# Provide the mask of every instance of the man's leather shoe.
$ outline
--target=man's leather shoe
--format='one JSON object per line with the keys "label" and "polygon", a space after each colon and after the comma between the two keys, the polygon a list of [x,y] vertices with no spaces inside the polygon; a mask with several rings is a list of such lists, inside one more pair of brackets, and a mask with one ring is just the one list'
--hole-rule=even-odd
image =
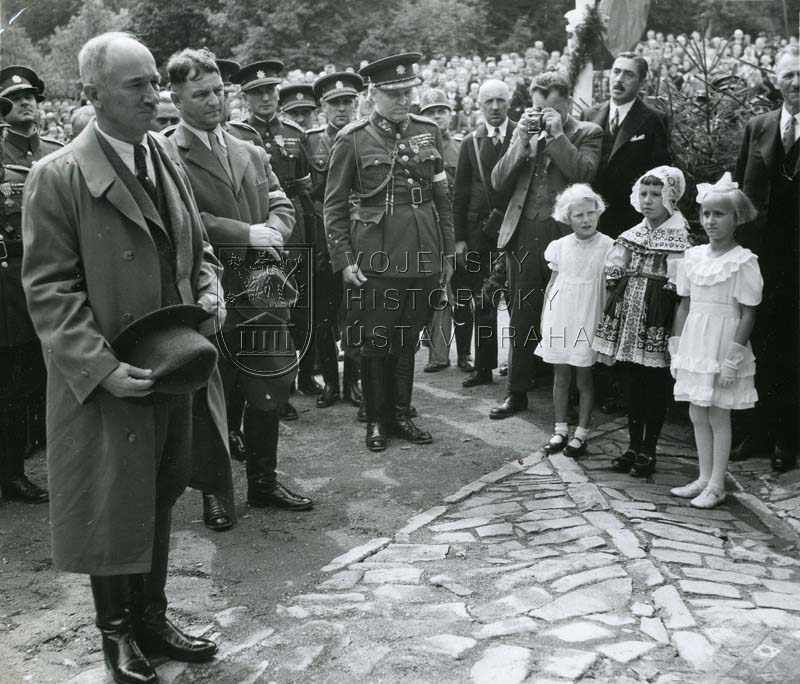
{"label": "man's leather shoe", "polygon": [[305,377],[302,378],[298,375],[297,384],[298,390],[302,393],[307,395],[316,394],[320,394],[323,390],[323,386],[319,384],[313,376]]}
{"label": "man's leather shoe", "polygon": [[206,527],[214,531],[222,531],[230,529],[233,524],[224,507],[218,497],[214,494],[202,492],[203,510],[203,519]]}
{"label": "man's leather shoe", "polygon": [[246,459],[247,453],[242,432],[238,429],[229,430],[229,447],[231,456],[235,461],[244,462]]}
{"label": "man's leather shoe", "polygon": [[295,494],[280,483],[276,482],[273,488],[268,491],[248,491],[247,501],[250,506],[259,508],[272,507],[280,508],[297,511],[307,510],[313,507],[313,501],[309,498]]}
{"label": "man's leather shoe", "polygon": [[420,429],[410,418],[400,418],[386,426],[388,434],[398,437],[413,444],[424,445],[431,444],[433,441],[431,434],[426,431]]}
{"label": "man's leather shoe", "polygon": [[779,442],[775,446],[770,457],[772,469],[778,472],[785,472],[795,467],[797,459],[796,450],[787,447]]}
{"label": "man's leather shoe", "polygon": [[326,384],[323,389],[322,393],[317,397],[316,404],[317,408],[326,408],[331,406],[340,399],[340,394],[338,385],[332,385]]}
{"label": "man's leather shoe", "polygon": [[423,372],[428,373],[434,373],[439,372],[450,367],[450,363],[448,362],[446,363],[429,363],[424,367]]}
{"label": "man's leather shoe", "polygon": [[365,444],[369,451],[376,452],[384,451],[388,446],[387,438],[382,426],[378,422],[372,423],[368,422],[366,428]]}
{"label": "man's leather shoe", "polygon": [[464,372],[471,372],[474,370],[474,366],[472,365],[470,355],[468,354],[459,354],[458,357],[457,364],[458,368]]}
{"label": "man's leather shoe", "polygon": [[201,637],[193,637],[183,632],[164,617],[162,622],[157,625],[147,622],[139,623],[136,628],[136,639],[144,655],[162,655],[173,660],[187,662],[203,662],[211,660],[217,651],[217,646],[215,642]]}
{"label": "man's leather shoe", "polygon": [[292,421],[298,419],[298,414],[296,409],[288,401],[280,407],[279,412],[279,419],[286,421]]}
{"label": "man's leather shoe", "polygon": [[500,405],[491,409],[489,417],[492,419],[504,419],[512,416],[519,412],[528,409],[528,401],[526,393],[510,392]]}
{"label": "man's leather shoe", "polygon": [[44,503],[49,501],[49,495],[47,490],[34,484],[24,475],[20,475],[6,481],[0,485],[0,489],[2,492],[2,497],[6,499],[14,499],[29,503]]}
{"label": "man's leather shoe", "polygon": [[490,384],[493,382],[493,375],[491,370],[473,370],[470,374],[462,383],[462,387],[467,388],[483,385]]}
{"label": "man's leather shoe", "polygon": [[157,684],[159,680],[155,670],[143,653],[128,626],[121,630],[112,629],[110,624],[100,629],[102,637],[102,648],[106,666],[110,672],[114,681],[119,684]]}

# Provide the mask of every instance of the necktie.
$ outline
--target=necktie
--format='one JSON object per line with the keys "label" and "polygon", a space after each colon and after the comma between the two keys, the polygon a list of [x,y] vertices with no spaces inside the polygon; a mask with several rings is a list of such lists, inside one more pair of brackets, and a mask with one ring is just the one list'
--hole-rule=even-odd
{"label": "necktie", "polygon": [[614,138],[616,137],[619,127],[619,110],[617,109],[614,113],[610,126],[610,135]]}
{"label": "necktie", "polygon": [[211,149],[225,171],[229,180],[232,178],[232,175],[230,166],[226,151],[221,145],[215,132],[212,131],[208,133]]}
{"label": "necktie", "polygon": [[134,163],[137,179],[145,190],[155,206],[158,206],[156,189],[148,174],[146,159],[146,151],[144,145],[137,143],[134,147]]}
{"label": "necktie", "polygon": [[494,147],[495,147],[495,151],[499,153],[502,146],[502,140],[500,130],[499,128],[495,128],[493,139]]}
{"label": "necktie", "polygon": [[791,116],[788,120],[783,132],[782,139],[785,152],[787,155],[796,141],[795,124],[795,118]]}

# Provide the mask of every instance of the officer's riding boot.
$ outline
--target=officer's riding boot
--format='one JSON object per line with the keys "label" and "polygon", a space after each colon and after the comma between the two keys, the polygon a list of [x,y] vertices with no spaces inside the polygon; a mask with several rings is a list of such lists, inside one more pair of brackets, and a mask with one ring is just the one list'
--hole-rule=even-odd
{"label": "officer's riding boot", "polygon": [[120,684],[156,684],[159,680],[154,668],[143,654],[134,636],[130,608],[129,575],[103,576],[91,575],[90,580],[97,615],[96,624],[102,634],[102,648],[106,665],[115,681]]}
{"label": "officer's riding boot", "polygon": [[385,358],[361,356],[362,385],[367,426],[366,431],[365,444],[369,450],[375,452],[385,450],[388,445],[384,426],[382,422],[386,419],[387,405],[386,385]]}
{"label": "officer's riding boot", "polygon": [[433,442],[431,434],[422,430],[415,425],[411,417],[411,400],[413,387],[414,359],[413,354],[402,354],[394,358],[394,421],[390,424],[389,433],[415,444],[429,444]]}
{"label": "officer's riding boot", "polygon": [[136,640],[142,652],[147,656],[163,655],[173,660],[188,662],[201,662],[211,660],[218,649],[214,642],[203,638],[190,636],[174,625],[166,616],[167,601],[165,590],[168,563],[171,520],[171,508],[156,509],[152,560],[150,573],[142,575],[131,575],[129,579],[133,628]]}
{"label": "officer's riding boot", "polygon": [[27,408],[24,401],[13,404],[8,403],[0,404],[0,492],[5,499],[14,499],[30,503],[43,503],[49,500],[48,492],[30,481],[24,473],[25,461],[24,451],[26,440]]}
{"label": "officer's riding boot", "polygon": [[340,399],[338,357],[333,327],[327,323],[317,327],[316,346],[319,352],[324,386],[322,393],[318,397],[316,402],[317,408],[327,408]]}
{"label": "officer's riding boot", "polygon": [[246,470],[248,485],[247,499],[249,504],[259,506],[265,505],[262,499],[274,490],[276,483],[277,451],[279,432],[279,420],[275,411],[260,411],[249,407],[245,410],[244,425],[244,432],[248,449],[246,464]]}
{"label": "officer's riding boot", "polygon": [[360,377],[360,373],[358,361],[358,357],[354,358],[351,354],[346,353],[344,357],[343,368],[343,398],[349,401],[355,406],[360,407],[363,401],[363,394],[358,384]]}

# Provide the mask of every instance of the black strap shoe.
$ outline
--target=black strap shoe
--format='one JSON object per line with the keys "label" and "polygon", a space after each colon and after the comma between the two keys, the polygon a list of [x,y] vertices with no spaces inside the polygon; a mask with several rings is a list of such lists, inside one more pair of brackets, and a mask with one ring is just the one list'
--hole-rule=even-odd
{"label": "black strap shoe", "polygon": [[630,469],[630,475],[634,477],[645,478],[650,477],[655,472],[656,466],[656,458],[655,454],[649,454],[639,453]]}
{"label": "black strap shoe", "polygon": [[323,389],[322,393],[317,397],[316,404],[317,408],[326,408],[331,406],[340,400],[340,396],[339,387],[337,386],[326,384]]}
{"label": "black strap shoe", "polygon": [[519,412],[527,409],[528,405],[527,394],[518,392],[510,392],[500,405],[491,409],[489,415],[490,419],[504,419],[512,416]]}
{"label": "black strap shoe", "polygon": [[3,498],[18,500],[27,503],[44,503],[49,501],[49,495],[47,490],[34,484],[24,475],[19,475],[3,482],[0,486]]}
{"label": "black strap shoe", "polygon": [[202,492],[203,510],[203,519],[206,527],[214,531],[222,531],[230,529],[233,525],[231,518],[228,515],[219,499],[215,494]]}
{"label": "black strap shoe", "polygon": [[155,655],[162,655],[172,660],[187,662],[205,662],[212,659],[217,651],[217,644],[211,640],[186,634],[164,617],[158,624],[147,621],[140,622],[136,628],[136,639],[143,653],[150,656]]}
{"label": "black strap shoe", "polygon": [[367,422],[366,429],[365,444],[368,449],[373,452],[378,452],[386,450],[388,443],[385,432],[379,422]]}
{"label": "black strap shoe", "polygon": [[638,455],[634,450],[628,449],[622,454],[614,458],[611,463],[611,466],[614,471],[621,473],[628,473],[633,465]]}
{"label": "black strap shoe", "polygon": [[272,507],[296,511],[307,510],[313,508],[313,502],[310,498],[298,495],[292,492],[280,483],[276,482],[269,490],[262,490],[256,482],[249,485],[248,490],[247,501],[250,506],[259,508]]}
{"label": "black strap shoe", "polygon": [[279,412],[279,419],[286,421],[293,421],[298,419],[298,412],[288,401],[280,407]]}
{"label": "black strap shoe", "polygon": [[[587,452],[588,440],[584,440],[575,436],[568,442],[564,449],[564,455],[571,458],[576,458],[582,456]],[[574,441],[578,442],[577,446],[572,445]]]}
{"label": "black strap shoe", "polygon": [[243,435],[240,429],[229,430],[229,446],[231,458],[242,463],[246,460],[247,453]]}
{"label": "black strap shoe", "polygon": [[413,444],[424,445],[433,443],[432,435],[416,426],[410,417],[398,417],[396,421],[387,425],[387,431],[390,435],[398,437]]}
{"label": "black strap shoe", "polygon": [[483,385],[490,384],[493,382],[493,374],[491,370],[473,370],[470,374],[462,383],[462,387],[467,388]]}

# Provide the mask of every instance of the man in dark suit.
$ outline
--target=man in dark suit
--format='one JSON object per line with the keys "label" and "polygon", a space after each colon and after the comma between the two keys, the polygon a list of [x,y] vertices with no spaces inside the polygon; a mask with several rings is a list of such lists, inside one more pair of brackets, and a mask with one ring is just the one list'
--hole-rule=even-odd
{"label": "man in dark suit", "polygon": [[[492,271],[493,251],[496,247],[496,236],[484,233],[484,226],[493,209],[503,213],[509,198],[496,192],[491,185],[491,174],[496,162],[508,149],[515,125],[508,117],[510,95],[508,86],[501,81],[492,79],[484,82],[479,90],[479,100],[485,120],[475,131],[468,134],[462,142],[456,170],[453,204],[457,265],[453,278],[453,286],[458,306],[470,306],[463,295],[470,292],[474,313],[475,362],[473,371],[462,383],[465,388],[492,383],[492,370],[498,367],[497,311],[495,302],[485,298],[482,293],[484,283]],[[463,369],[465,360],[459,355],[459,367]]]}
{"label": "man in dark suit", "polygon": [[598,125],[603,129],[601,160],[593,187],[606,200],[607,207],[600,218],[598,230],[614,238],[639,222],[641,217],[630,204],[630,193],[635,181],[647,171],[661,165],[671,165],[667,116],[647,105],[637,96],[647,79],[648,65],[643,58],[631,52],[625,52],[616,57],[611,70],[611,100],[583,111],[580,118]]}
{"label": "man in dark suit", "polygon": [[490,411],[490,419],[503,419],[527,408],[527,395],[534,359],[533,353],[541,335],[539,329],[545,289],[551,275],[543,254],[549,242],[565,235],[569,229],[557,223],[551,216],[556,196],[572,183],[594,181],[601,154],[602,129],[594,123],[577,121],[568,114],[571,103],[568,80],[556,72],[546,72],[534,78],[531,86],[533,105],[538,111],[521,117],[507,151],[496,164],[492,173],[492,186],[500,193],[513,192],[504,215],[497,244],[498,249],[506,249],[512,338],[508,394],[502,403]]}
{"label": "man in dark suit", "polygon": [[781,109],[753,117],[746,125],[736,169],[736,179],[759,211],[758,219],[743,231],[742,242],[758,254],[764,282],[763,296],[752,335],[752,344],[757,361],[756,384],[760,399],[756,409],[757,418],[750,427],[750,433],[732,455],[741,458],[761,451],[769,453],[774,469],[782,472],[796,466],[798,443],[798,300],[800,296],[800,198],[798,194],[800,167],[800,66],[798,48],[794,46],[786,49],[779,57],[775,67],[777,84],[785,100]]}
{"label": "man in dark suit", "polygon": [[[279,423],[278,410],[282,400],[288,399],[288,376],[269,378],[264,375],[272,369],[270,356],[263,356],[264,367],[244,369],[236,361],[246,351],[239,329],[259,315],[247,297],[231,298],[234,294],[247,292],[248,269],[257,264],[250,261],[256,250],[277,257],[294,226],[294,209],[280,186],[263,149],[235,138],[222,128],[224,113],[223,83],[212,54],[206,50],[187,49],[170,58],[167,69],[176,104],[183,119],[168,140],[184,163],[211,243],[218,250],[225,269],[223,285],[229,296],[229,316],[221,338],[220,368],[227,398],[239,387],[247,400],[244,422],[249,505],[257,507],[272,506],[300,510],[312,508],[312,500],[292,493],[276,480],[277,451]],[[215,503],[204,494],[206,519],[223,518],[226,511],[209,510]],[[284,327],[288,320],[289,309],[271,309],[262,316],[264,320],[283,317]]]}

